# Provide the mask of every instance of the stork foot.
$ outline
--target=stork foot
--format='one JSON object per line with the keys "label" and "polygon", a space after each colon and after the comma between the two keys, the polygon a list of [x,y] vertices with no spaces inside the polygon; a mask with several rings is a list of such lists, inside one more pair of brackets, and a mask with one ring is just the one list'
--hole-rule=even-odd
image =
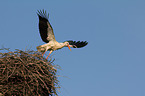
{"label": "stork foot", "polygon": [[48,59],[49,55],[45,58]]}
{"label": "stork foot", "polygon": [[44,56],[44,53],[41,55]]}
{"label": "stork foot", "polygon": [[47,50],[42,54],[43,57],[44,55]]}

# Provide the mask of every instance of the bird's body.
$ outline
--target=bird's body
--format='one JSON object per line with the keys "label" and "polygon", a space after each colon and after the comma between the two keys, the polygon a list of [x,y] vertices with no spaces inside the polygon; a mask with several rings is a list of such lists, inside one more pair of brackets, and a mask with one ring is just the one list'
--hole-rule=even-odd
{"label": "bird's body", "polygon": [[39,18],[39,29],[41,37],[44,42],[46,42],[46,44],[38,46],[37,49],[38,51],[44,53],[42,54],[43,56],[46,51],[50,51],[50,52],[46,59],[47,59],[50,54],[54,51],[60,49],[64,47],[68,47],[71,51],[70,47],[75,48],[80,48],[86,46],[88,43],[85,41],[80,41],[82,42],[78,41],[78,42],[70,40],[71,41],[67,41],[60,43],[55,40],[55,35],[54,37],[53,29],[48,20],[48,14],[47,16],[46,11],[42,10],[44,11],[39,10],[37,14]]}
{"label": "bird's body", "polygon": [[45,52],[46,50],[50,51],[53,50],[54,51],[60,49],[64,47],[68,47],[64,45],[66,44],[64,43],[60,43],[56,41],[50,41],[50,42],[43,45],[38,46],[37,49],[39,52]]}

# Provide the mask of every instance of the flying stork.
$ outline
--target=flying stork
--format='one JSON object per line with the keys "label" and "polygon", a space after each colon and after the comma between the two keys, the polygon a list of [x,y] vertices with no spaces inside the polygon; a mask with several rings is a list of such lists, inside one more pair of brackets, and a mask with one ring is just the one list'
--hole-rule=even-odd
{"label": "flying stork", "polygon": [[73,41],[71,40],[60,43],[56,41],[53,31],[53,29],[49,21],[48,22],[49,14],[47,15],[46,11],[42,10],[43,11],[39,10],[37,14],[39,18],[39,30],[41,38],[46,44],[38,46],[37,48],[38,52],[42,52],[43,53],[42,56],[44,55],[46,51],[50,51],[48,56],[45,58],[48,59],[49,55],[54,51],[60,49],[64,47],[68,47],[71,52],[71,48],[69,47],[76,48],[80,48],[85,46],[89,43],[86,41]]}

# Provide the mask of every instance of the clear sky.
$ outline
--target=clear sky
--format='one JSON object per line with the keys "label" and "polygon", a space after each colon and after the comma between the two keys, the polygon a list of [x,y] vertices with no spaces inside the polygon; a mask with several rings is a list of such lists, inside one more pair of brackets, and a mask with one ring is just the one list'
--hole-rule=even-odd
{"label": "clear sky", "polygon": [[41,9],[45,9],[50,15],[49,20],[54,30],[54,32],[57,41],[62,42],[66,40],[85,40],[89,42],[87,46],[83,48],[79,49],[73,49],[70,52],[68,48],[66,48],[53,52],[50,57],[55,58],[54,64],[58,64],[62,70],[58,70],[58,75],[62,75],[59,78],[61,87],[60,91],[59,96],[145,96],[145,0],[22,0],[24,1],[16,0],[0,0],[0,46],[3,46],[12,50],[17,49],[25,50],[25,48],[28,49],[36,50],[36,46],[44,44],[40,37],[38,29],[38,18],[36,12]]}

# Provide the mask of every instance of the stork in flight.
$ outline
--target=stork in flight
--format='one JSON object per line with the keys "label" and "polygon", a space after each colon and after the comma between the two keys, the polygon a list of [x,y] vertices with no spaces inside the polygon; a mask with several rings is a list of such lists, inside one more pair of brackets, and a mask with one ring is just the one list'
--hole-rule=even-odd
{"label": "stork in flight", "polygon": [[57,42],[54,35],[52,25],[51,27],[49,20],[48,22],[49,14],[47,15],[46,11],[42,10],[43,11],[39,10],[37,14],[39,18],[39,30],[41,38],[46,44],[38,46],[37,49],[38,51],[43,53],[42,56],[44,55],[46,51],[50,51],[48,56],[45,58],[48,59],[49,55],[54,51],[60,49],[64,47],[68,47],[70,50],[71,51],[70,47],[75,48],[80,48],[85,46],[89,43],[86,41],[79,41],[75,42],[77,41],[71,41],[73,40],[66,41],[61,43]]}

